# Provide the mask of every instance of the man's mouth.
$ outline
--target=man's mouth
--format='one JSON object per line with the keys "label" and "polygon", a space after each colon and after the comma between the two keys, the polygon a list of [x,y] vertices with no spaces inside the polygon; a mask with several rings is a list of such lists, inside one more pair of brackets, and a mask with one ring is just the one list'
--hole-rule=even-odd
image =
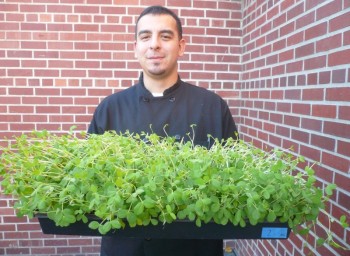
{"label": "man's mouth", "polygon": [[147,57],[147,59],[156,60],[158,60],[163,58],[165,57],[159,56],[149,56],[151,57]]}

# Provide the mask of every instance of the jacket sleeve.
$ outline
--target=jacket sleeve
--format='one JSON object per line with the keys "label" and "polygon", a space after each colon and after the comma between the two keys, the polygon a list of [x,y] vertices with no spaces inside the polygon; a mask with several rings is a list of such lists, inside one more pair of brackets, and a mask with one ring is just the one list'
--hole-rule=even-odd
{"label": "jacket sleeve", "polygon": [[234,138],[232,139],[238,140],[239,138],[238,131],[236,125],[229,108],[225,101],[223,101],[223,107],[222,115],[223,113],[222,120],[222,130],[223,128],[222,135],[223,139]]}
{"label": "jacket sleeve", "polygon": [[108,124],[108,118],[107,110],[102,103],[96,109],[94,113],[93,117],[88,128],[88,134],[102,134],[107,130]]}

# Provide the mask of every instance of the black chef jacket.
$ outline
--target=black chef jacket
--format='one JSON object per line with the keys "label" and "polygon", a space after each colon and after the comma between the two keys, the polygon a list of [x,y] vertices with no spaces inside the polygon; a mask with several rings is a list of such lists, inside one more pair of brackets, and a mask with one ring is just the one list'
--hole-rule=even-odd
{"label": "black chef jacket", "polygon": [[[127,131],[134,133],[156,133],[162,136],[173,136],[184,141],[193,140],[195,144],[210,147],[213,141],[209,139],[208,135],[219,139],[236,138],[237,130],[233,118],[225,101],[216,94],[208,90],[184,82],[179,78],[176,84],[166,90],[162,97],[155,97],[144,87],[142,74],[139,83],[129,88],[105,98],[96,109],[87,133],[103,134],[106,130],[113,130],[123,133]],[[111,237],[102,237],[101,255],[116,256],[221,256],[224,248],[222,240],[156,239],[123,239]]]}

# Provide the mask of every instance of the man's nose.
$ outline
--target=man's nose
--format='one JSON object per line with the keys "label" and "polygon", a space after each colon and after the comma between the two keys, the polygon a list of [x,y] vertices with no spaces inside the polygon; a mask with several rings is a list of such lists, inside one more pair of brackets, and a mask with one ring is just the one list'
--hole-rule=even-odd
{"label": "man's nose", "polygon": [[153,49],[158,49],[160,46],[160,38],[158,36],[154,35],[155,36],[152,36],[150,43],[150,48]]}

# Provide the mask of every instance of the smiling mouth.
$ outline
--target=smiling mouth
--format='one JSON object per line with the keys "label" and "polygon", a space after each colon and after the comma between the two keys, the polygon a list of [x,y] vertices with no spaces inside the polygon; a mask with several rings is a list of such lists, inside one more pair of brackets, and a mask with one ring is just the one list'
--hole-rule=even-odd
{"label": "smiling mouth", "polygon": [[161,56],[150,56],[152,57],[147,57],[147,59],[153,60],[157,60],[165,58]]}

